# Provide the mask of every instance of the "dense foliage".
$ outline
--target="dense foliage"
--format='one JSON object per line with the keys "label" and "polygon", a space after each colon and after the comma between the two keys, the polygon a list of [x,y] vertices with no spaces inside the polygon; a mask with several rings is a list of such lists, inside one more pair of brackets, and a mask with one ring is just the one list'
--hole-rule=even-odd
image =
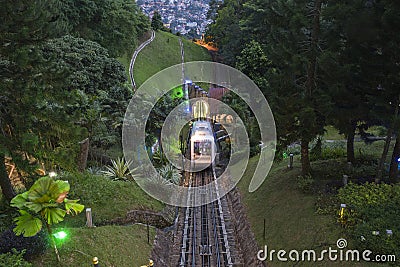
{"label": "dense foliage", "polygon": [[[238,68],[255,81],[267,98],[274,113],[277,127],[279,147],[283,148],[294,141],[300,141],[302,146],[301,152],[303,174],[310,173],[308,148],[310,143],[317,137],[323,133],[325,125],[334,125],[347,137],[347,161],[355,162],[353,143],[356,129],[362,134],[365,129],[372,125],[382,125],[388,128],[388,136],[400,132],[400,120],[398,114],[400,101],[398,88],[399,66],[399,37],[400,21],[399,17],[400,5],[391,1],[367,1],[363,0],[351,1],[336,0],[332,1],[319,0],[315,1],[255,0],[226,0],[218,9],[213,23],[208,27],[208,34],[219,47],[219,54],[224,62]],[[397,172],[397,159],[400,155],[400,138],[397,139],[391,162],[390,180],[394,182]],[[387,150],[382,153],[382,162],[377,173],[382,173],[383,163],[386,158]]]}
{"label": "dense foliage", "polygon": [[[345,203],[347,207],[345,211],[345,225],[354,237],[360,249],[369,249],[375,254],[396,254],[400,245],[400,239],[397,234],[400,230],[400,224],[398,219],[400,215],[399,207],[400,203],[400,186],[383,184],[367,183],[363,185],[350,184],[345,187],[340,189],[338,196],[341,203]],[[388,234],[386,230],[392,230],[392,234]]]}
{"label": "dense foliage", "polygon": [[5,254],[0,254],[0,266],[25,267],[30,267],[33,265],[23,259],[24,252],[19,252],[15,250],[12,251],[14,252],[3,253]]}
{"label": "dense foliage", "polygon": [[4,156],[10,156],[20,172],[32,174],[40,162],[47,169],[61,168],[71,170],[76,168],[80,141],[89,137],[91,148],[102,145],[106,149],[117,143],[120,137],[122,120],[125,109],[132,93],[131,89],[126,85],[126,74],[124,68],[114,57],[133,51],[138,39],[150,28],[150,22],[132,0],[74,1],[57,1],[53,0],[33,1],[18,1],[2,0],[0,31],[0,71],[1,75],[0,102],[0,185],[5,196],[9,201],[15,194],[10,185],[4,163]]}
{"label": "dense foliage", "polygon": [[159,30],[163,29],[163,25],[162,18],[159,12],[157,11],[155,11],[152,18],[151,22],[151,26],[153,30]]}
{"label": "dense foliage", "polygon": [[59,4],[62,14],[62,19],[68,26],[68,33],[80,37],[96,42],[108,49],[109,53],[113,56],[120,56],[127,52],[133,51],[137,43],[137,37],[141,36],[149,29],[150,23],[148,19],[139,9],[134,1],[126,0],[103,0],[99,1],[87,0],[76,1],[72,0],[66,0]]}
{"label": "dense foliage", "polygon": [[[375,1],[363,0],[348,1],[340,0],[291,1],[281,0],[226,0],[218,9],[206,34],[218,45],[220,58],[226,63],[241,70],[257,84],[266,97],[274,114],[278,137],[278,150],[301,155],[302,173],[296,181],[299,189],[307,193],[314,193],[317,188],[325,183],[317,169],[311,171],[310,160],[346,158],[355,167],[327,166],[325,161],[317,161],[313,164],[324,164],[325,178],[333,179],[330,184],[334,193],[344,183],[336,178],[346,174],[359,183],[384,179],[387,184],[377,184],[367,183],[363,185],[350,184],[340,189],[338,197],[341,203],[347,204],[344,226],[359,249],[370,249],[375,254],[398,254],[400,245],[399,236],[399,186],[388,183],[398,182],[398,159],[400,155],[400,119],[399,112],[400,96],[398,87],[400,74],[399,55],[400,3],[393,1],[379,0]],[[366,160],[361,157],[355,159],[354,139],[357,131],[364,140],[369,142],[365,129],[374,125],[384,126],[388,130],[379,136],[387,136],[380,160]],[[327,125],[333,125],[348,141],[325,144],[319,139]],[[384,176],[384,167],[393,134],[396,139],[391,159],[389,177]],[[332,201],[327,201],[328,211],[332,212]],[[243,107],[239,108],[242,113],[248,111]],[[386,230],[392,230],[393,234],[387,234]],[[234,99],[228,100],[230,104],[234,104]],[[331,199],[326,196],[320,199]]]}
{"label": "dense foliage", "polygon": [[28,237],[18,236],[14,233],[12,229],[9,229],[5,231],[0,235],[0,254],[4,254],[10,252],[14,249],[19,252],[25,251],[24,258],[28,258],[28,259],[41,254],[45,252],[45,251],[49,245],[48,235],[43,231],[36,235],[32,237]]}

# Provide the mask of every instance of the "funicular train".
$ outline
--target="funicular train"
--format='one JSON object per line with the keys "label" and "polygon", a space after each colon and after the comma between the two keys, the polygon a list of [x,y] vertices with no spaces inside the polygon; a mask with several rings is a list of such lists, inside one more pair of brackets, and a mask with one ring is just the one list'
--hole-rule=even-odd
{"label": "funicular train", "polygon": [[[223,141],[227,138],[216,138],[216,131],[221,132],[220,127],[214,128],[218,125],[214,125],[213,117],[211,113],[211,109],[208,98],[209,94],[199,86],[191,82],[188,88],[188,95],[190,99],[197,98],[199,99],[192,103],[189,109],[193,119],[187,137],[183,138],[187,140],[186,147],[186,156],[190,161],[192,170],[196,171],[200,171],[212,166],[212,164],[217,164],[219,161],[218,157],[219,153],[218,148],[220,147],[219,142]],[[227,136],[225,130],[223,134]]]}
{"label": "funicular train", "polygon": [[190,136],[190,156],[192,167],[200,169],[204,169],[210,166],[213,162],[217,151],[216,150],[215,139],[212,126],[209,121],[200,120],[194,122],[191,129]]}

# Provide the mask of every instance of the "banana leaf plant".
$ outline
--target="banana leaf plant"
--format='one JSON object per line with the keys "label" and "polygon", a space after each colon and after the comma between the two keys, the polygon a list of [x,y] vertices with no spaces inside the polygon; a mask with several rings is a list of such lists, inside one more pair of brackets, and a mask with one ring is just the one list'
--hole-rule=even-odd
{"label": "banana leaf plant", "polygon": [[58,262],[60,260],[59,253],[52,232],[51,225],[56,224],[63,221],[66,214],[75,215],[83,211],[84,207],[83,205],[76,203],[80,200],[71,200],[66,198],[70,188],[68,181],[58,180],[48,176],[45,176],[38,179],[29,190],[16,196],[11,200],[10,205],[19,209],[20,216],[14,219],[16,225],[13,231],[14,231],[16,235],[22,235],[25,237],[35,236],[42,228],[43,224],[45,225],[56,254]]}

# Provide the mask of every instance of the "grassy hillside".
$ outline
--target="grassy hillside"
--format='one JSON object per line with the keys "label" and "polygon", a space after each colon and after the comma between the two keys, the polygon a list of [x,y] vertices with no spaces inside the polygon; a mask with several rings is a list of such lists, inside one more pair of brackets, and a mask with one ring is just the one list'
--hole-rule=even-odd
{"label": "grassy hillside", "polygon": [[[164,205],[144,192],[134,181],[113,181],[103,176],[74,174],[62,178],[68,180],[71,186],[71,192],[68,196],[72,199],[76,198],[87,207],[92,208],[94,224],[111,220],[117,217],[124,217],[128,211],[135,209],[148,209],[158,211],[162,209]],[[69,225],[79,226],[80,225],[84,225],[85,219],[85,214],[80,214],[69,221]]]}
{"label": "grassy hillside", "polygon": [[[251,158],[249,167],[239,184],[239,188],[242,194],[244,202],[247,208],[247,213],[258,243],[261,246],[267,245],[271,249],[284,249],[288,251],[292,249],[313,249],[321,243],[335,244],[340,235],[336,229],[330,225],[330,221],[328,217],[315,214],[315,197],[303,194],[296,188],[296,178],[300,173],[300,167],[297,163],[292,170],[288,170],[286,161],[274,165],[267,178],[267,179],[257,191],[253,193],[249,193],[247,188],[251,178],[251,172],[255,169],[257,162],[257,158]],[[269,266],[288,266],[287,263],[274,263]],[[266,227],[266,236],[265,241],[263,238],[264,218]]]}
{"label": "grassy hillside", "polygon": [[[250,158],[249,165],[238,187],[242,195],[243,201],[247,209],[247,214],[257,241],[260,246],[268,245],[268,251],[283,249],[287,251],[294,249],[299,251],[307,249],[314,249],[318,251],[329,248],[336,249],[336,241],[340,238],[346,238],[349,242],[348,248],[352,250],[354,246],[351,241],[351,237],[347,237],[344,230],[336,223],[336,217],[331,214],[323,215],[317,213],[317,206],[328,206],[334,213],[339,204],[328,202],[317,193],[305,193],[300,190],[297,177],[301,174],[300,158],[296,155],[293,169],[287,169],[287,160],[274,163],[272,168],[265,181],[258,190],[253,193],[248,193],[248,187],[259,157]],[[313,162],[312,166],[319,182],[324,183],[333,179],[341,180],[341,175],[336,172],[339,167],[346,164],[345,158]],[[312,263],[312,266],[376,266],[372,263],[360,262],[334,262],[327,261]],[[379,142],[371,146],[356,144],[363,147],[363,155],[378,155],[377,151],[381,151],[383,143]],[[309,262],[287,263],[274,260],[268,266],[311,266]],[[264,219],[266,231],[264,240]],[[387,266],[382,264],[378,266]],[[357,152],[356,156],[360,156]]]}
{"label": "grassy hillside", "polygon": [[[160,31],[156,33],[155,40],[141,51],[138,56],[134,68],[134,75],[137,86],[139,86],[150,77],[160,71],[168,67],[181,63],[181,54],[179,42],[179,37],[169,33]],[[211,57],[206,49],[197,45],[182,37],[185,51],[185,62],[194,61],[210,61]]]}
{"label": "grassy hillside", "polygon": [[[59,246],[61,258],[63,262],[62,266],[91,266],[91,259],[95,256],[100,259],[100,266],[141,266],[147,263],[150,254],[155,233],[150,230],[150,244],[147,243],[147,231],[144,225],[118,226],[103,226],[92,228],[85,227],[85,211],[73,217],[66,216],[65,221],[55,226],[54,232],[61,229],[68,233],[68,237]],[[75,174],[64,174],[61,179],[68,180],[71,186],[69,197],[73,199],[80,199],[80,203],[84,204],[86,208],[92,208],[93,221],[95,226],[118,217],[124,217],[129,210],[136,209],[149,209],[158,211],[162,209],[164,205],[148,195],[133,181],[113,181],[103,176],[77,173]],[[58,266],[53,249],[48,248],[45,253],[32,261],[33,265],[42,267]]]}
{"label": "grassy hillside", "polygon": [[129,226],[108,226],[93,228],[79,228],[65,229],[68,233],[68,237],[63,243],[58,245],[62,264],[57,263],[53,249],[48,249],[44,255],[32,261],[34,267],[45,267],[62,266],[66,267],[89,266],[93,266],[91,263],[93,257],[98,257],[100,266],[108,267],[115,266],[123,267],[136,266],[141,266],[147,264],[152,248],[152,241],[154,238],[155,232],[151,228],[150,235],[150,244],[147,243],[147,231],[145,226],[139,225],[133,225]]}

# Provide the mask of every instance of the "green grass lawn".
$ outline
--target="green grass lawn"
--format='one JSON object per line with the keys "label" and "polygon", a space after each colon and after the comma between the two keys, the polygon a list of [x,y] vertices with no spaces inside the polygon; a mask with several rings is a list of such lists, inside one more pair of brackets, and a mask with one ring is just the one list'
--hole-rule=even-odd
{"label": "green grass lawn", "polygon": [[131,226],[106,226],[94,228],[75,228],[67,229],[68,235],[64,242],[58,245],[58,247],[62,263],[58,264],[53,250],[49,248],[42,256],[33,260],[33,266],[42,267],[52,267],[56,266],[71,267],[76,267],[93,266],[92,261],[92,257],[98,257],[100,266],[105,267],[110,267],[115,266],[122,267],[141,266],[147,264],[149,259],[155,234],[153,229],[150,230],[150,244],[147,243],[147,231],[145,226],[139,225],[133,225]]}
{"label": "green grass lawn", "polygon": [[[181,54],[179,42],[179,37],[170,33],[158,31],[154,40],[154,41],[144,48],[139,54],[136,60],[134,68],[134,75],[135,81],[138,87],[145,81],[153,75],[166,68],[181,63]],[[185,38],[182,38],[185,51],[185,62],[194,61],[210,61],[211,57],[206,49],[193,43]],[[128,64],[131,59],[122,61]]]}
{"label": "green grass lawn", "polygon": [[[100,259],[100,266],[140,266],[146,264],[151,251],[154,237],[154,230],[151,231],[150,244],[147,244],[147,234],[146,227],[141,225],[127,226],[104,226],[93,228],[85,228],[85,212],[73,217],[66,216],[65,221],[55,226],[54,229],[62,229],[67,231],[69,236],[59,248],[63,264],[59,266],[91,266],[91,259],[95,256]],[[75,199],[79,198],[81,203],[88,207],[92,208],[93,220],[95,225],[119,217],[123,217],[129,210],[136,209],[148,209],[160,211],[165,205],[149,196],[133,181],[113,181],[105,177],[86,174],[67,174],[59,177],[64,180],[68,180],[71,186],[69,197]],[[53,250],[50,247],[43,255],[33,261],[34,266],[58,266],[56,262]]]}
{"label": "green grass lawn", "polygon": [[[316,213],[316,204],[318,199],[316,194],[308,194],[301,192],[297,185],[296,178],[300,175],[301,171],[300,161],[299,157],[295,157],[294,168],[289,171],[286,160],[274,164],[266,180],[256,192],[252,193],[247,192],[252,173],[256,167],[258,156],[250,159],[249,165],[241,181],[239,182],[238,187],[241,192],[244,203],[247,209],[247,214],[257,241],[260,246],[268,245],[269,250],[273,249],[278,250],[283,249],[287,251],[295,249],[300,251],[306,249],[314,249],[317,251],[331,247],[336,248],[336,241],[340,238],[347,238],[349,242],[348,248],[352,250],[352,245],[351,240],[344,235],[344,231],[336,222],[336,218],[332,215],[321,215]],[[292,263],[285,262],[274,261],[268,266],[376,266],[373,264],[368,264],[364,262],[357,263],[341,262],[332,262],[328,261],[314,263],[306,262]],[[324,168],[323,164],[316,162],[311,165],[315,168]],[[265,239],[263,238],[264,220],[266,228]]]}
{"label": "green grass lawn", "polygon": [[[344,134],[340,134],[339,131],[333,126],[329,125],[324,127],[325,131],[324,136],[323,134],[323,139],[328,140],[346,140],[346,138]],[[376,136],[386,136],[386,132],[387,130],[385,127],[381,126],[371,126],[365,131],[368,133],[370,133]]]}
{"label": "green grass lawn", "polygon": [[346,140],[346,138],[344,134],[339,134],[339,132],[335,127],[331,126],[325,126],[324,128],[325,130],[325,134],[324,132],[323,139],[326,140]]}
{"label": "green grass lawn", "polygon": [[[81,203],[88,207],[92,208],[93,218],[95,224],[113,219],[117,217],[123,217],[129,211],[135,209],[147,209],[159,211],[165,206],[162,203],[154,199],[146,193],[133,181],[113,181],[105,177],[85,174],[69,174],[61,179],[68,180],[71,186],[71,191],[69,195],[71,199],[79,198]],[[68,226],[83,226],[85,222],[85,214],[80,214],[69,221],[68,218],[65,223]]]}

